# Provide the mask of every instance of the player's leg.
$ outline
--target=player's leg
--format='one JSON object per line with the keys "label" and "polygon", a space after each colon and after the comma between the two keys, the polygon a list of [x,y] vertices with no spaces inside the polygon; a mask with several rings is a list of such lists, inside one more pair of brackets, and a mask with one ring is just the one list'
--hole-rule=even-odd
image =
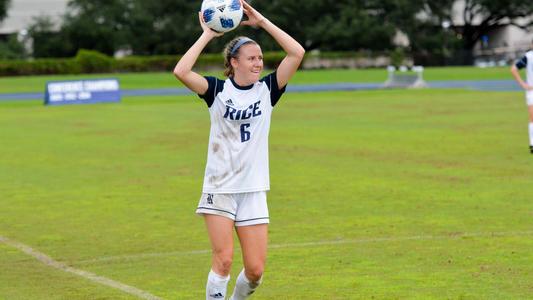
{"label": "player's leg", "polygon": [[230,273],[233,255],[233,233],[234,221],[226,217],[217,215],[205,214],[205,221],[212,249],[212,266],[208,276],[206,287],[206,300],[219,299],[225,299],[227,290],[227,286],[230,278]]}
{"label": "player's leg", "polygon": [[528,108],[529,116],[529,149],[532,154],[533,152],[533,104],[529,105],[528,104],[527,110]]}
{"label": "player's leg", "polygon": [[232,194],[203,194],[199,202],[196,213],[204,216],[205,221],[212,249],[212,267],[209,273],[206,288],[206,299],[210,300],[219,299],[225,299],[233,255],[233,231],[237,205]]}
{"label": "player's leg", "polygon": [[256,289],[261,283],[266,261],[267,251],[268,224],[269,220],[268,215],[268,209],[266,199],[266,192],[259,192],[255,193],[247,193],[239,203],[236,218],[236,230],[241,246],[243,258],[244,268],[238,276],[234,291],[230,300],[240,300],[247,299]]}
{"label": "player's leg", "polygon": [[238,276],[234,292],[232,296],[231,300],[240,300],[247,299],[256,289],[261,283],[266,261],[267,249],[268,224],[259,224],[258,225],[244,226],[236,227],[237,232],[240,242],[242,248],[244,268]]}

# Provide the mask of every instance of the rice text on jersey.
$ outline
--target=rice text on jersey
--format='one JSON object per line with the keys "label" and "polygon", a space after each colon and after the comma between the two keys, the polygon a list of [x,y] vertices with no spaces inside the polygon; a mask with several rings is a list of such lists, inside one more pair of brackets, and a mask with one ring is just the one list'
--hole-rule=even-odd
{"label": "rice text on jersey", "polygon": [[262,101],[258,101],[243,110],[238,110],[228,105],[226,105],[226,110],[224,115],[223,118],[233,120],[245,120],[249,119],[253,117],[261,116],[260,103]]}

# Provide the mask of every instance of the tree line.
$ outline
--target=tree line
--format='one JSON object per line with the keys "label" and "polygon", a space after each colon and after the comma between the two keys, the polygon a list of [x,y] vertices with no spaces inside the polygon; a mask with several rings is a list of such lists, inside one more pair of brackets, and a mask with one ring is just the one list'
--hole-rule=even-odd
{"label": "tree line", "polygon": [[[409,45],[404,47],[406,52],[446,57],[458,52],[470,52],[478,41],[493,29],[508,24],[526,28],[532,28],[533,18],[527,23],[518,23],[518,19],[533,15],[533,6],[522,0],[464,0],[464,10],[454,13],[460,17],[458,24],[452,23],[458,18],[452,18],[454,0],[290,0],[250,0],[254,7],[298,40],[308,50],[333,51],[352,51],[361,50],[380,51],[398,48],[393,41],[398,32],[404,33],[410,41]],[[28,35],[33,41],[33,57],[70,57],[75,55],[79,49],[91,49],[110,55],[122,50],[135,55],[160,55],[184,53],[201,33],[197,14],[201,1],[179,0],[160,0],[156,1],[134,0],[69,0],[66,14],[58,25],[46,17],[37,17],[29,27]],[[236,35],[245,35],[256,39],[265,50],[278,50],[277,45],[264,31],[247,28],[239,28],[208,45],[206,52],[219,52],[227,41]],[[0,19],[5,16],[7,0],[0,0]]]}

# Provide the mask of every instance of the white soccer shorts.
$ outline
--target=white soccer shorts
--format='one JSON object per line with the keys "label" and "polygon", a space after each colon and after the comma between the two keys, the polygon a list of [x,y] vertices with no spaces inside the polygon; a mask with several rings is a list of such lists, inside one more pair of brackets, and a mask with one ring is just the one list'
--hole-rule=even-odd
{"label": "white soccer shorts", "polygon": [[533,91],[526,91],[526,102],[528,106],[532,106],[533,104]]}
{"label": "white soccer shorts", "polygon": [[223,216],[235,221],[235,226],[246,226],[269,223],[269,216],[267,202],[266,191],[261,191],[259,192],[224,194],[215,194],[205,193],[201,196],[196,213],[200,215],[207,214],[211,214]]}

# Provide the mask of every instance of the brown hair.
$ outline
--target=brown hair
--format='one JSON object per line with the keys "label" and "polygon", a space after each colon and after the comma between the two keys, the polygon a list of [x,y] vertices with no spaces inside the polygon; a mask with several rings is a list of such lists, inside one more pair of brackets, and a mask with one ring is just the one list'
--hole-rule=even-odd
{"label": "brown hair", "polygon": [[[243,45],[250,44],[250,43],[257,44],[256,42],[246,37],[241,36],[235,38],[228,43],[226,45],[223,52],[224,58],[224,67],[225,65],[224,75],[228,77],[233,76],[234,76],[234,70],[231,64],[231,58],[237,58],[241,49]],[[247,41],[242,44],[239,48],[235,50],[233,49],[241,39],[246,39]]]}

